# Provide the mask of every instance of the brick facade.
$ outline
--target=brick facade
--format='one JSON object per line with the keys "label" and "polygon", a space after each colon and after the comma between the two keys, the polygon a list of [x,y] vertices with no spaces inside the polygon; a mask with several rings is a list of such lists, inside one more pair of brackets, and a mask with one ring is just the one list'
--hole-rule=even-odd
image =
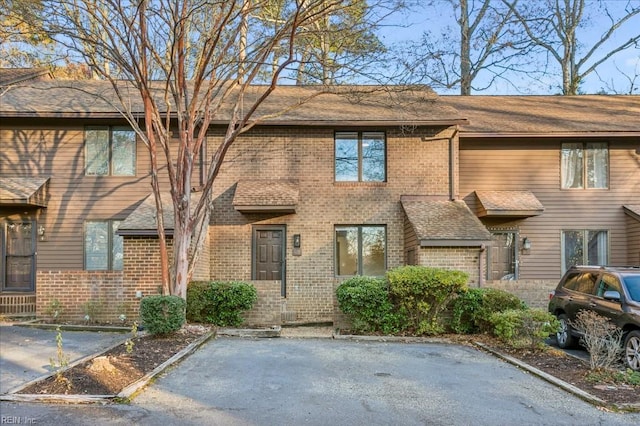
{"label": "brick facade", "polygon": [[[137,295],[146,296],[162,293],[161,285],[159,243],[157,238],[126,237],[124,245],[124,271],[94,271],[76,270],[54,271],[38,271],[36,294],[36,317],[50,320],[50,311],[56,299],[62,307],[58,320],[67,321],[85,321],[85,315],[91,312],[91,322],[112,323],[116,324],[121,322],[119,318],[121,314],[126,315],[128,324],[138,319],[140,299]],[[169,251],[173,245],[168,239]]]}
{"label": "brick facade", "polygon": [[138,316],[138,301],[134,290],[131,286],[127,285],[122,271],[92,271],[72,270],[68,271],[38,271],[37,276],[36,314],[38,318],[53,320],[52,309],[59,302],[60,311],[57,321],[85,322],[85,315],[90,314],[89,322],[106,322],[116,324],[122,323],[119,318],[121,314],[126,315],[128,323]]}
{"label": "brick facade", "polygon": [[481,259],[479,248],[457,247],[427,247],[418,249],[418,264],[422,266],[426,266],[457,270],[465,272],[469,275],[469,280],[468,285],[471,287],[478,287],[481,268],[480,257]]}
{"label": "brick facade", "polygon": [[517,296],[526,303],[529,307],[536,308],[546,309],[549,301],[549,293],[555,289],[559,280],[516,280],[514,281],[489,281],[485,283],[484,287],[499,289],[504,290]]}

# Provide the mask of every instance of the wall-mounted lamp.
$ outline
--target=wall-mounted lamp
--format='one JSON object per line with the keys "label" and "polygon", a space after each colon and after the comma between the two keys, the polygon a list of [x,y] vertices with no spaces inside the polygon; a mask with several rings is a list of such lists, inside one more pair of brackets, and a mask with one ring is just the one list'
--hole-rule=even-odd
{"label": "wall-mounted lamp", "polygon": [[37,231],[40,241],[45,241],[45,234],[46,230],[44,226],[40,225],[37,230]]}
{"label": "wall-mounted lamp", "polygon": [[525,236],[522,242],[522,246],[524,250],[530,250],[531,248],[531,242],[529,238]]}
{"label": "wall-mounted lamp", "polygon": [[300,248],[301,244],[301,238],[300,234],[294,234],[293,237],[293,247],[296,248]]}

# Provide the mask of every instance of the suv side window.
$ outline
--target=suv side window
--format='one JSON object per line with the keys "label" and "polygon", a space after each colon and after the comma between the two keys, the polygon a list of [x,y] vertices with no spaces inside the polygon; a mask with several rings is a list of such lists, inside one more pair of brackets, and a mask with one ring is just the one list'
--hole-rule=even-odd
{"label": "suv side window", "polygon": [[590,272],[580,273],[576,272],[575,275],[569,275],[566,280],[564,286],[567,289],[587,294],[594,294],[595,286],[598,275],[599,274]]}
{"label": "suv side window", "polygon": [[626,287],[632,300],[637,301],[635,302],[640,302],[640,275],[635,275],[630,274],[622,276],[626,286]]}
{"label": "suv side window", "polygon": [[615,276],[608,274],[604,274],[600,280],[597,287],[596,295],[599,297],[603,297],[606,291],[616,291],[621,294],[622,294],[620,282],[618,280]]}

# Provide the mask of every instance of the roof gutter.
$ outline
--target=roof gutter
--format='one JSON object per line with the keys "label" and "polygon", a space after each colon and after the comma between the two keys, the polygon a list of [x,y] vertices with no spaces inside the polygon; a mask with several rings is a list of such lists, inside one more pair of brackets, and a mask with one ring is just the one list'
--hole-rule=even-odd
{"label": "roof gutter", "polygon": [[[283,120],[273,119],[266,121],[257,121],[254,125],[263,126],[294,126],[317,127],[345,126],[352,127],[391,127],[403,124],[409,124],[417,126],[443,126],[462,125],[469,124],[468,119],[426,120],[412,120],[408,119],[390,120],[302,120],[291,119]],[[0,116],[0,118],[57,118],[80,119],[124,119],[125,115],[115,112],[48,112],[44,113],[32,112],[3,112]],[[209,126],[228,125],[229,120],[212,120]],[[142,115],[142,112],[133,112],[134,115]]]}
{"label": "roof gutter", "polygon": [[486,132],[468,132],[461,129],[461,137],[468,138],[522,138],[526,137],[549,138],[576,137],[635,137],[640,136],[640,130],[636,131],[622,131],[618,132],[614,131],[606,131],[600,132],[596,131],[588,132],[581,131],[575,132],[540,133],[528,133],[516,132],[508,133]]}

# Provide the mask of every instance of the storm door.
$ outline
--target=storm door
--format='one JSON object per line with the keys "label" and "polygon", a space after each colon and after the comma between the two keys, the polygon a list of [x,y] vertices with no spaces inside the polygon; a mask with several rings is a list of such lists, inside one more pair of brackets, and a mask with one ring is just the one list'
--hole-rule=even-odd
{"label": "storm door", "polygon": [[4,225],[0,238],[2,241],[2,291],[31,292],[35,291],[35,251],[36,243],[33,222],[9,222]]}
{"label": "storm door", "polygon": [[285,268],[285,226],[272,226],[268,227],[254,227],[253,232],[253,280],[281,280],[281,295],[286,296],[285,277],[286,277]]}
{"label": "storm door", "polygon": [[488,259],[488,280],[512,280],[517,279],[518,272],[517,251],[517,233],[514,231],[492,231],[492,243]]}

